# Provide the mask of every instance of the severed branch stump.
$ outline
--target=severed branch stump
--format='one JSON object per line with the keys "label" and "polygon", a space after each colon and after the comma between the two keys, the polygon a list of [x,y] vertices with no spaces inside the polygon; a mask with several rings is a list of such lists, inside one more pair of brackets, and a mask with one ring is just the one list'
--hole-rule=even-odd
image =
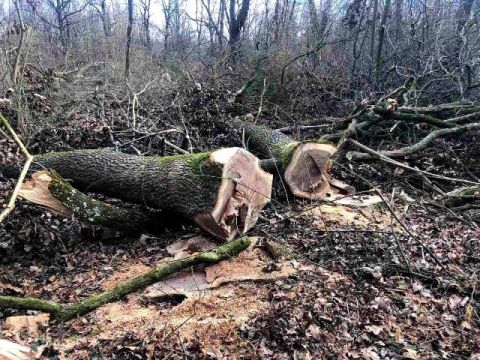
{"label": "severed branch stump", "polygon": [[[192,154],[162,157],[143,157],[114,152],[108,149],[94,150],[82,150],[52,153],[36,156],[33,163],[34,168],[38,169],[42,168],[55,170],[61,177],[71,180],[74,186],[80,190],[93,191],[152,208],[178,214],[194,222],[200,227],[220,239],[227,240],[234,238],[237,233],[243,234],[255,224],[261,210],[269,201],[271,196],[272,176],[261,169],[258,159],[247,151],[239,148],[227,148],[208,153]],[[112,224],[118,213],[109,218],[116,210],[88,200],[71,191],[60,178],[50,174],[47,186],[52,196],[67,208],[84,219]],[[33,181],[41,180],[38,175]],[[137,218],[144,218],[141,213]],[[136,221],[134,217],[129,221]],[[94,212],[99,211],[100,215]]]}

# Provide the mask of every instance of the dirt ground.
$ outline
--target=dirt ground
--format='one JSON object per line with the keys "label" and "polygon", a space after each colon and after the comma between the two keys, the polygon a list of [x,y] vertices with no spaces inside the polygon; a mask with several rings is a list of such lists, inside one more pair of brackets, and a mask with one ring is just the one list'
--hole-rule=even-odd
{"label": "dirt ground", "polygon": [[[59,359],[238,358],[308,359],[333,357],[359,359],[404,358],[456,358],[475,359],[480,357],[480,333],[476,288],[480,285],[478,271],[480,231],[471,229],[460,221],[429,217],[421,211],[408,216],[408,226],[433,248],[437,257],[449,264],[442,268],[394,220],[388,209],[372,195],[358,195],[348,206],[334,203],[297,205],[288,211],[270,210],[256,230],[256,245],[231,259],[208,267],[191,269],[163,283],[131,295],[127,299],[106,305],[89,314],[61,325],[48,325],[44,315],[29,312],[5,311],[2,315],[3,336],[35,348],[40,358]],[[184,247],[174,244],[206,239],[191,232],[172,233],[163,238],[146,237],[102,242],[91,240],[63,246],[72,246],[61,256],[36,254],[28,258],[10,259],[0,267],[2,293],[36,296],[67,303],[111,287],[139,274],[172,255],[168,250],[180,252]],[[268,239],[280,246],[282,256],[274,260],[262,243]],[[72,222],[44,214],[49,227],[73,226]],[[398,248],[399,242],[409,262],[411,276]],[[28,212],[29,205],[22,205],[16,211]]]}

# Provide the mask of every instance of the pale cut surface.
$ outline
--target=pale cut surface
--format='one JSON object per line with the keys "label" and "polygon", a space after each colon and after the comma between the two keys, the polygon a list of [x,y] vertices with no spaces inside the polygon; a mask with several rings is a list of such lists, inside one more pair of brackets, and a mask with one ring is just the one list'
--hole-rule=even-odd
{"label": "pale cut surface", "polygon": [[0,360],[22,360],[31,359],[30,355],[32,350],[30,348],[4,339],[0,339]]}
{"label": "pale cut surface", "polygon": [[72,216],[73,212],[62,204],[61,202],[52,196],[49,189],[49,185],[52,179],[48,173],[44,171],[39,171],[32,174],[32,179],[23,183],[19,192],[19,197],[34,203],[68,217]]}
{"label": "pale cut surface", "polygon": [[336,150],[335,146],[329,144],[311,143],[305,143],[299,145],[295,150],[289,163],[285,171],[284,176],[286,182],[293,194],[297,197],[313,200],[323,199],[330,191],[329,175],[330,167],[330,159]]}
{"label": "pale cut surface", "polygon": [[205,230],[225,240],[233,239],[238,234],[244,234],[255,224],[262,209],[270,200],[271,196],[273,175],[266,172],[260,167],[259,161],[252,153],[240,148],[228,148],[216,151],[211,154],[211,159],[222,166],[222,179],[215,206],[210,214],[203,214],[195,216],[195,222]]}

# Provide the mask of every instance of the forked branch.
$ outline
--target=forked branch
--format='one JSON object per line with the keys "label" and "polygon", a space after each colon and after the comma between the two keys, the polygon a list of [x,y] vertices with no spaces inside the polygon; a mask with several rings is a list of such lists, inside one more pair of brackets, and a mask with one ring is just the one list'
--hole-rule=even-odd
{"label": "forked branch", "polygon": [[0,113],[0,122],[10,135],[22,152],[25,157],[25,162],[16,184],[13,190],[7,205],[0,214],[0,223],[6,218],[15,207],[15,202],[18,196],[20,189],[25,178],[33,158],[28,151],[20,139],[7,120]]}

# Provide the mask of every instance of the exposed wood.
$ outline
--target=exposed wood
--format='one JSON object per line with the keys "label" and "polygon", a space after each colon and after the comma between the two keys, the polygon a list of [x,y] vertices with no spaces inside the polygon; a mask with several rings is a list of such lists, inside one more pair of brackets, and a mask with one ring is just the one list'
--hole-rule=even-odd
{"label": "exposed wood", "polygon": [[130,209],[121,208],[111,205],[90,197],[75,189],[66,181],[53,171],[40,171],[33,174],[31,180],[24,182],[19,193],[19,197],[54,211],[64,216],[70,217],[74,216],[86,223],[129,231],[157,231],[164,228],[168,221],[160,212],[146,209],[136,206]]}
{"label": "exposed wood", "polygon": [[73,304],[60,304],[36,298],[26,297],[0,296],[0,308],[5,309],[11,308],[14,309],[35,310],[50,313],[52,318],[57,321],[66,321],[90,312],[108,303],[120,300],[129,294],[142,289],[184,269],[201,264],[207,264],[216,263],[229,258],[248,247],[251,243],[250,237],[243,237],[223,244],[214,249],[209,251],[196,253],[188,257],[161,263],[160,265],[144,273],[110,289]]}
{"label": "exposed wood", "polygon": [[0,360],[25,360],[32,359],[33,351],[29,347],[12,342],[4,339],[0,339]]}
{"label": "exposed wood", "polygon": [[335,153],[335,147],[329,144],[311,143],[298,144],[291,157],[288,164],[285,168],[284,175],[285,180],[293,194],[298,197],[308,199],[321,199],[327,196],[330,190],[330,186],[328,174],[331,166],[330,158]]}
{"label": "exposed wood", "polygon": [[288,187],[295,196],[311,200],[321,199],[327,196],[330,190],[330,171],[331,163],[330,159],[336,150],[335,146],[322,140],[303,142],[297,141],[279,131],[251,122],[235,118],[226,123],[229,131],[242,131],[245,137],[245,144],[251,151],[265,158],[273,158],[276,162],[265,162],[264,165],[274,173],[281,172]]}
{"label": "exposed wood", "polygon": [[52,153],[36,156],[34,162],[36,168],[54,169],[60,176],[73,181],[73,185],[81,190],[95,191],[127,201],[154,208],[177,213],[190,220],[213,235],[224,240],[233,238],[236,234],[248,231],[255,223],[261,210],[269,201],[271,194],[272,176],[261,169],[258,159],[247,151],[239,148],[226,148],[210,153],[193,154],[164,157],[144,157],[112,152],[108,149],[94,150],[82,150],[67,152]]}

